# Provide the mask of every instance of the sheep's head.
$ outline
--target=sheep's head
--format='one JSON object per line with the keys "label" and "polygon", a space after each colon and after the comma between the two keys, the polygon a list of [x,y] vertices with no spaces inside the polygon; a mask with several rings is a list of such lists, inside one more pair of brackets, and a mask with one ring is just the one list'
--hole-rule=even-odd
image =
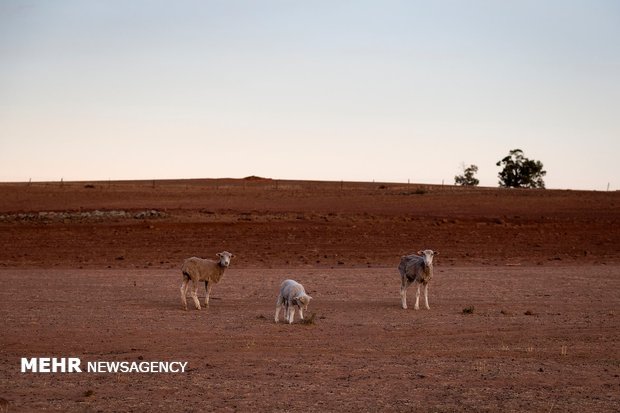
{"label": "sheep's head", "polygon": [[439,254],[439,252],[438,252],[426,249],[428,250],[418,251],[417,254],[421,256],[422,256],[426,265],[427,266],[428,266],[432,265],[434,256]]}
{"label": "sheep's head", "polygon": [[312,297],[307,294],[303,294],[296,296],[294,299],[295,303],[302,309],[305,311],[306,310],[307,310],[309,304]]}
{"label": "sheep's head", "polygon": [[233,254],[226,251],[219,253],[216,254],[219,259],[219,262],[220,266],[224,267],[228,267],[230,265],[230,261],[234,256]]}

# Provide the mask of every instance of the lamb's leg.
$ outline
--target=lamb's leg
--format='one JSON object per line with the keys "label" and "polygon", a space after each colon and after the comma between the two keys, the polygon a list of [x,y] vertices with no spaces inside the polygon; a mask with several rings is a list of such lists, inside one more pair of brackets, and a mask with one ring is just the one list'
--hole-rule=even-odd
{"label": "lamb's leg", "polygon": [[304,320],[303,311],[301,307],[299,307],[299,313],[300,319],[303,321]]}
{"label": "lamb's leg", "polygon": [[287,307],[287,320],[289,323],[290,325],[293,321],[294,317],[294,313],[295,309],[293,305],[289,304]]}
{"label": "lamb's leg", "polygon": [[286,299],[283,299],[283,304],[284,312],[285,322],[288,322],[289,320],[289,307],[288,303]]}
{"label": "lamb's leg", "polygon": [[187,311],[187,302],[186,297],[187,291],[189,284],[189,279],[188,279],[184,277],[180,288],[181,294],[181,300],[183,308]]}
{"label": "lamb's leg", "polygon": [[197,295],[198,283],[197,281],[192,280],[192,288],[191,295],[193,300],[195,304],[196,309],[199,310],[201,309],[200,303]]}
{"label": "lamb's leg", "polygon": [[419,310],[419,306],[420,288],[420,283],[417,283],[416,281],[416,299],[414,307],[414,310]]}
{"label": "lamb's leg", "polygon": [[205,281],[206,296],[205,299],[205,306],[208,306],[209,304],[210,293],[213,286],[213,283],[208,281]]}
{"label": "lamb's leg", "polygon": [[430,309],[428,302],[428,285],[427,283],[424,287],[424,293],[425,303],[425,307],[427,310],[431,310]]}
{"label": "lamb's leg", "polygon": [[274,319],[277,324],[279,321],[279,315],[281,308],[283,305],[283,299],[281,295],[279,295],[276,302],[276,306],[275,315]]}
{"label": "lamb's leg", "polygon": [[281,305],[277,305],[276,307],[274,320],[276,324],[277,323],[279,322],[279,314],[281,309]]}

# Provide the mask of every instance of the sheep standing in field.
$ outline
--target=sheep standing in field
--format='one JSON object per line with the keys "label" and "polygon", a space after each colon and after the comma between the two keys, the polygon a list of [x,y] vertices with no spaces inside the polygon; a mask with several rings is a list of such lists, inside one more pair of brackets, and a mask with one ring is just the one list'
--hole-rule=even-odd
{"label": "sheep standing in field", "polygon": [[402,257],[398,268],[401,276],[401,285],[400,292],[402,308],[407,310],[406,290],[413,284],[417,284],[416,299],[414,309],[418,311],[419,307],[420,286],[423,285],[424,287],[425,309],[430,309],[428,302],[428,285],[433,276],[433,257],[440,254],[432,250],[417,251],[417,255],[413,254]]}
{"label": "sheep standing in field", "polygon": [[295,307],[297,307],[299,311],[299,316],[303,321],[303,311],[307,309],[309,302],[313,298],[306,293],[304,287],[299,283],[293,280],[288,279],[283,281],[280,287],[280,292],[276,302],[275,320],[276,324],[279,320],[279,312],[283,306],[285,310],[285,320],[289,322],[289,324],[293,322],[295,311]]}
{"label": "sheep standing in field", "polygon": [[216,254],[218,261],[193,257],[187,259],[183,262],[182,269],[183,281],[180,289],[183,308],[187,311],[187,302],[186,298],[190,280],[192,281],[192,287],[191,296],[195,304],[196,309],[200,310],[201,308],[197,295],[198,283],[204,280],[206,292],[204,306],[209,306],[209,296],[213,285],[219,282],[234,255],[226,251]]}

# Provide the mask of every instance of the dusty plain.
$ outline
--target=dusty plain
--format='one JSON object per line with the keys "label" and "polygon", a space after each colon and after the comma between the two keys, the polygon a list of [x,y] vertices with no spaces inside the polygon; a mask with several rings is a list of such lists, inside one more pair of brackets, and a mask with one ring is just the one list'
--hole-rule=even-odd
{"label": "dusty plain", "polygon": [[[242,180],[10,183],[0,184],[0,412],[43,411],[105,412],[110,411],[250,411],[539,412],[620,412],[620,192],[514,190],[378,183],[285,181],[253,178]],[[209,257],[224,249],[237,255],[221,283],[215,286],[209,309],[182,311],[180,303],[180,262],[190,256]],[[21,357],[77,357],[86,361],[188,361],[186,373],[20,373]],[[400,309],[398,266],[400,256],[426,247],[440,251],[430,292],[430,310],[413,311],[414,291],[409,292],[410,310]],[[287,277],[301,281],[314,298],[307,316],[314,315],[314,323],[274,324],[273,317],[278,284]]]}

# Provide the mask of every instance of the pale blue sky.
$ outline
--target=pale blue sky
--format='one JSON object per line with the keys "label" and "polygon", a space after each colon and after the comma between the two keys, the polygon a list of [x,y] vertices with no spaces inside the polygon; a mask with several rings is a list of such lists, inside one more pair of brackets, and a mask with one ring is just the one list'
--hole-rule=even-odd
{"label": "pale blue sky", "polygon": [[0,0],[0,181],[192,178],[262,176],[284,179],[303,179],[451,183],[463,163],[478,165],[481,185],[496,186],[499,168],[494,164],[515,147],[544,163],[548,188],[597,189],[620,189],[620,2],[599,0],[519,1],[149,1],[94,0],[22,1]]}

